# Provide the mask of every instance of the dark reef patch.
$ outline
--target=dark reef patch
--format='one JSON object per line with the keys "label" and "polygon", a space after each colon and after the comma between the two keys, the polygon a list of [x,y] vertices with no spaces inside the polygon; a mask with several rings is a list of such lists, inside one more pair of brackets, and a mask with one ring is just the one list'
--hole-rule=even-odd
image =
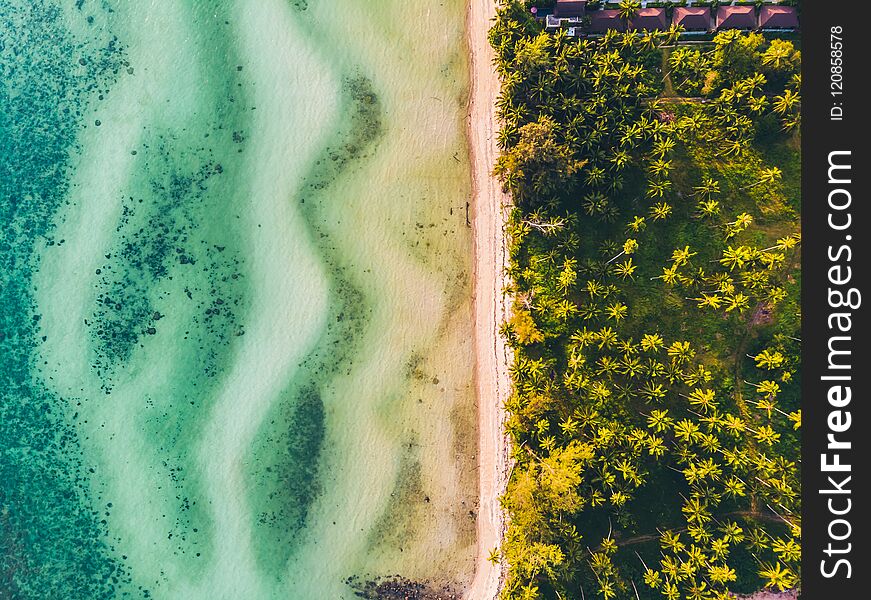
{"label": "dark reef patch", "polygon": [[[353,76],[344,80],[345,118],[333,138],[337,143],[327,148],[306,178],[300,197],[300,207],[330,278],[330,299],[326,327],[314,349],[300,364],[300,373],[258,435],[258,441],[250,459],[252,463],[269,466],[249,473],[250,488],[258,492],[249,494],[249,499],[259,517],[256,525],[264,531],[254,539],[261,567],[278,574],[296,550],[311,507],[321,489],[319,466],[325,431],[325,410],[322,399],[334,378],[350,372],[371,315],[371,306],[364,294],[353,283],[349,274],[351,266],[334,240],[323,215],[324,205],[330,202],[329,189],[331,184],[358,162],[370,156],[383,130],[381,105],[372,83],[363,76]],[[272,490],[265,494],[259,492],[264,489]]]}
{"label": "dark reef patch", "polygon": [[[74,240],[61,239],[52,225],[71,201],[70,169],[82,152],[76,140],[83,130],[99,126],[100,135],[112,135],[106,119],[84,118],[111,97],[118,82],[137,73],[112,28],[118,15],[106,0],[76,0],[75,11],[63,11],[58,3],[44,0],[0,0],[0,598],[94,600],[151,597],[151,592],[134,583],[124,562],[124,550],[108,528],[113,503],[95,497],[102,474],[97,465],[86,462],[74,423],[82,417],[70,405],[115,400],[107,397],[58,398],[42,382],[51,375],[36,362],[40,344],[54,333],[43,328],[34,303],[33,277],[39,268],[39,255],[65,250]],[[250,114],[236,72],[223,81],[233,42],[211,47],[199,57],[212,71],[213,106],[187,122],[189,130],[144,133],[149,142],[129,152],[136,157],[136,190],[151,190],[124,198],[116,242],[92,277],[98,299],[87,322],[92,338],[93,367],[108,394],[112,391],[112,371],[126,362],[135,348],[148,337],[166,333],[168,316],[163,300],[168,288],[187,298],[186,329],[177,336],[192,364],[172,365],[174,374],[188,389],[141,398],[150,415],[141,422],[158,458],[157,474],[167,482],[177,508],[163,517],[174,555],[195,554],[207,548],[208,528],[197,475],[188,462],[199,410],[231,353],[232,340],[245,333],[239,319],[246,293],[240,254],[224,233],[230,202],[238,164],[245,149],[243,124]],[[201,5],[198,18],[203,25],[215,20],[215,6]],[[65,19],[74,30],[86,32],[84,41],[75,39]],[[219,144],[226,150],[219,157],[211,150]],[[237,144],[224,143],[235,134]]]}
{"label": "dark reef patch", "polygon": [[389,503],[372,528],[368,542],[370,547],[388,547],[393,550],[403,551],[404,545],[414,539],[418,527],[417,519],[419,511],[431,501],[423,486],[421,455],[421,447],[415,433],[412,432],[403,442],[398,471],[394,480]]}
{"label": "dark reef patch", "polygon": [[293,393],[289,393],[269,422],[269,433],[258,439],[264,458],[250,466],[257,492],[254,496],[257,500],[257,525],[268,528],[272,535],[261,544],[260,562],[278,572],[290,557],[307,522],[309,510],[322,489],[319,477],[319,459],[325,435],[325,418],[323,401],[316,387],[306,386]]}
{"label": "dark reef patch", "polygon": [[[196,355],[200,365],[197,371],[208,377],[217,376],[221,355],[230,342],[245,331],[237,317],[243,297],[243,261],[227,239],[206,237],[204,227],[210,212],[226,210],[220,201],[220,191],[226,187],[228,175],[219,158],[232,161],[232,157],[215,157],[212,148],[186,148],[184,142],[165,132],[152,144],[146,144],[140,159],[144,165],[139,176],[143,181],[133,187],[147,192],[144,197],[128,196],[123,202],[113,250],[105,256],[106,262],[96,271],[98,292],[95,310],[89,322],[95,354],[94,365],[101,377],[106,391],[112,391],[111,374],[116,367],[126,362],[142,338],[159,334],[167,310],[162,307],[175,301],[173,295],[185,295],[192,308],[187,337],[196,337],[200,343]],[[162,284],[174,279],[188,283],[183,289],[162,290]],[[222,131],[215,127],[210,140],[220,143]]]}
{"label": "dark reef patch", "polygon": [[[113,559],[102,517],[88,499],[87,484],[80,476],[82,456],[74,429],[64,422],[65,403],[37,382],[34,350],[45,333],[40,330],[40,316],[34,312],[31,281],[36,268],[34,250],[43,244],[63,243],[52,239],[53,216],[64,203],[68,185],[68,160],[76,151],[76,140],[86,105],[95,97],[105,95],[127,65],[122,45],[104,28],[86,42],[76,41],[66,28],[61,10],[55,3],[38,0],[0,0],[0,237],[0,597],[17,599],[74,598],[80,600],[148,597],[147,590],[120,592],[120,587],[131,582],[123,567]],[[105,19],[108,11],[100,2],[81,2],[92,19]]]}
{"label": "dark reef patch", "polygon": [[[244,319],[249,309],[247,266],[240,246],[238,188],[245,175],[246,126],[251,113],[243,92],[236,89],[242,77],[236,69],[227,74],[226,64],[235,60],[230,42],[221,36],[213,41],[221,51],[201,57],[210,76],[210,86],[202,86],[203,101],[181,126],[146,125],[125,194],[111,244],[94,276],[96,296],[93,312],[86,322],[90,337],[91,367],[110,403],[125,399],[115,408],[134,420],[149,446],[142,465],[159,484],[146,492],[169,502],[169,509],[150,526],[164,530],[174,558],[184,558],[185,572],[191,577],[204,565],[213,541],[210,509],[196,452],[204,424],[245,330]],[[117,387],[117,376],[150,361],[160,361],[166,381],[155,380],[137,399]],[[159,348],[172,348],[172,361]],[[200,22],[207,23],[214,15],[199,15]],[[133,355],[139,349],[148,355]],[[101,402],[96,397],[84,401]]]}
{"label": "dark reef patch", "polygon": [[350,577],[345,581],[354,592],[356,596],[368,600],[459,600],[462,596],[461,592],[450,584],[431,581],[414,581],[396,575],[389,577],[381,577],[369,580],[359,577]]}
{"label": "dark reef patch", "polygon": [[344,156],[344,160],[338,161],[337,168],[344,168],[347,162],[367,157],[374,149],[375,143],[383,134],[383,107],[371,80],[361,74],[353,77],[346,78],[344,82],[344,90],[350,100],[351,108],[349,115],[349,132],[346,139],[339,149],[338,157]]}
{"label": "dark reef patch", "polygon": [[[371,80],[363,75],[358,74],[344,78],[342,88],[344,103],[343,114],[346,115],[336,138],[340,143],[327,147],[321,158],[316,162],[315,167],[306,179],[304,198],[309,198],[310,192],[325,189],[343,172],[351,168],[353,163],[366,158],[375,152],[378,141],[384,133],[383,110],[380,99]],[[315,218],[310,223],[316,230],[318,224]]]}
{"label": "dark reef patch", "polygon": [[312,505],[322,491],[320,464],[326,432],[326,410],[323,400],[333,378],[349,372],[369,313],[358,290],[339,281],[334,282],[340,288],[332,290],[335,300],[331,301],[329,324],[315,350],[309,354],[300,366],[301,373],[273,410],[258,434],[254,448],[248,459],[249,499],[257,517],[254,525],[263,531],[253,539],[261,567],[277,575],[281,573],[302,539]]}

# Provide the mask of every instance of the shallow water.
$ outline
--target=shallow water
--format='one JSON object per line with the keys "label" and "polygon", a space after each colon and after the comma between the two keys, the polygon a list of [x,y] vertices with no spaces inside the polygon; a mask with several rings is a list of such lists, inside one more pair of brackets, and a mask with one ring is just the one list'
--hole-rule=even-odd
{"label": "shallow water", "polygon": [[0,312],[0,598],[351,598],[346,578],[393,575],[466,584],[472,569],[476,480],[471,335],[471,244],[467,218],[469,171],[462,131],[466,88],[463,1],[267,0],[216,1],[0,0],[0,216]]}

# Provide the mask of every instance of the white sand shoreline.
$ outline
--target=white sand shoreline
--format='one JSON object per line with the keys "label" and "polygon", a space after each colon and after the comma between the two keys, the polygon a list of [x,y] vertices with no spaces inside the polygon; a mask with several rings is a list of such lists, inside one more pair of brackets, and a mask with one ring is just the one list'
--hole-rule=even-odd
{"label": "white sand shoreline", "polygon": [[500,82],[493,66],[493,52],[486,37],[496,10],[495,0],[470,0],[467,18],[467,32],[471,58],[470,72],[471,84],[467,133],[469,140],[473,179],[472,205],[474,246],[475,378],[479,441],[477,458],[479,473],[479,502],[477,522],[477,553],[474,579],[464,596],[467,600],[494,600],[498,596],[504,573],[503,565],[493,565],[487,560],[491,550],[500,545],[505,525],[498,499],[505,489],[509,472],[509,445],[504,430],[504,402],[510,390],[508,370],[510,351],[498,330],[508,311],[508,300],[503,292],[506,283],[508,258],[504,226],[509,199],[492,173],[498,153],[497,142],[498,125],[495,114],[495,101],[499,91]]}

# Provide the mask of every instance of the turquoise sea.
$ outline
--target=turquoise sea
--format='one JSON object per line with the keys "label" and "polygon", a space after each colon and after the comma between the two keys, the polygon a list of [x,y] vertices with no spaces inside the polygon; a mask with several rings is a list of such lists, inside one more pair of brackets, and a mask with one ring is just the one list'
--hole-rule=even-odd
{"label": "turquoise sea", "polygon": [[472,576],[476,517],[475,418],[472,380],[471,231],[468,226],[469,167],[463,130],[467,97],[465,1],[454,0],[0,0],[0,541],[0,599],[335,599],[355,597],[346,579],[392,576],[464,586]]}

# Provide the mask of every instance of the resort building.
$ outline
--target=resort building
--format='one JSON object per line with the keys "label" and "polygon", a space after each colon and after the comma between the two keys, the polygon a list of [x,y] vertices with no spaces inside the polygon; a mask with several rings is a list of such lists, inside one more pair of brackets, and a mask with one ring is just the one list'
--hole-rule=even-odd
{"label": "resort building", "polygon": [[556,0],[553,14],[557,17],[581,17],[585,16],[585,12],[587,0]]}
{"label": "resort building", "polygon": [[750,30],[756,29],[757,25],[756,15],[754,6],[722,6],[718,8],[716,18],[716,29],[719,30],[733,29]]}
{"label": "resort building", "polygon": [[620,11],[616,9],[605,9],[590,13],[589,17],[590,19],[589,31],[595,33],[604,33],[609,30],[626,31],[625,23],[620,15]]}
{"label": "resort building", "polygon": [[587,0],[557,0],[552,13],[545,16],[546,29],[553,30],[566,26],[570,28],[569,36],[575,35],[575,29],[580,33],[580,25],[582,25],[586,10]]}
{"label": "resort building", "polygon": [[668,28],[668,19],[664,8],[641,8],[630,21],[629,28],[639,30],[664,30]]}
{"label": "resort building", "polygon": [[779,6],[774,6],[766,5],[761,8],[759,18],[759,28],[765,30],[793,30],[798,29],[799,25],[797,11],[795,7]]}
{"label": "resort building", "polygon": [[799,26],[798,10],[794,7],[777,5],[768,0],[758,9],[753,5],[721,5],[712,13],[711,7],[695,6],[673,7],[670,19],[666,8],[643,5],[628,21],[621,16],[619,10],[613,8],[588,10],[588,0],[556,0],[552,8],[531,7],[531,11],[539,21],[543,21],[546,29],[552,32],[566,27],[568,36],[575,37],[603,34],[610,30],[622,32],[629,30],[663,31],[673,26],[681,28],[685,34],[704,34],[727,30],[758,30],[774,32],[786,32],[798,30]]}
{"label": "resort building", "polygon": [[678,7],[673,10],[672,20],[673,26],[682,26],[686,32],[709,32],[712,28],[711,10],[706,7]]}

